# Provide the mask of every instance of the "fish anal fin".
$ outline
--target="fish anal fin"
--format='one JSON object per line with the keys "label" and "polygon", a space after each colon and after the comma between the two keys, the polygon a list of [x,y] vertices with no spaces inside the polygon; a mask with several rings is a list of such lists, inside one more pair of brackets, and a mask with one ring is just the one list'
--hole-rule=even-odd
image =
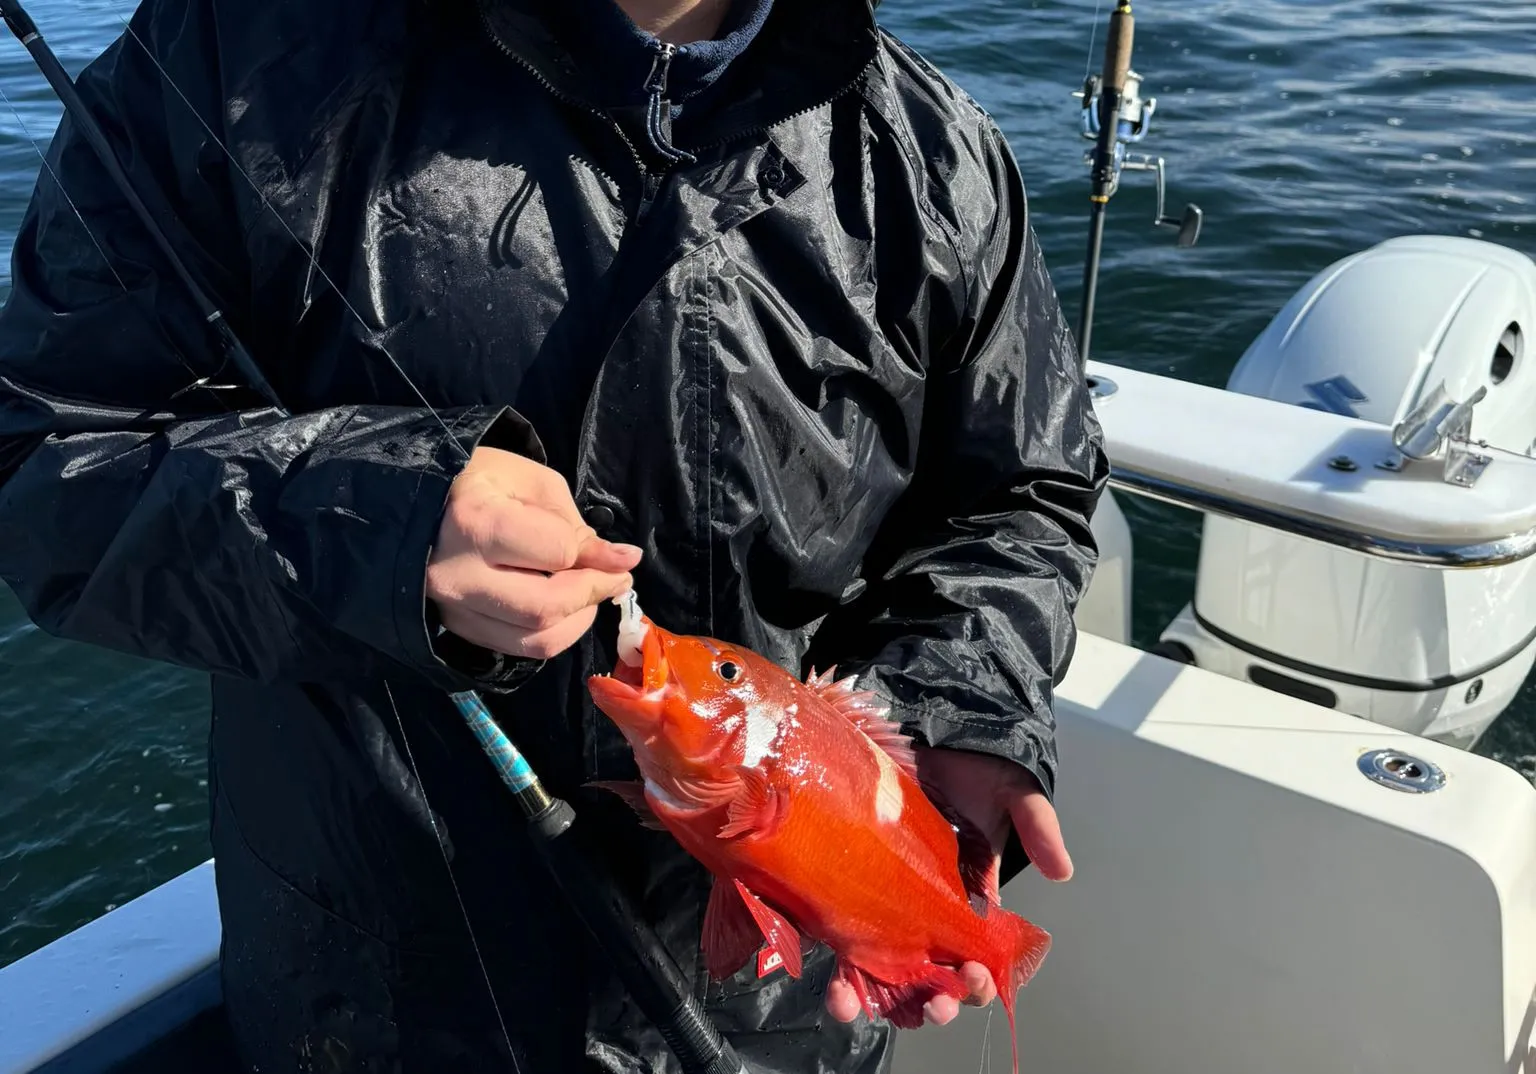
{"label": "fish anal fin", "polygon": [[[768,946],[782,961],[783,968],[795,979],[801,976],[803,968],[801,937],[797,929],[775,911],[766,905],[739,880],[733,880],[735,889],[751,915]],[[760,959],[759,976],[764,976],[775,967],[768,960]]]}
{"label": "fish anal fin", "polygon": [[714,882],[704,916],[702,935],[702,948],[707,969],[713,980],[721,981],[735,974],[762,945],[763,933],[734,884],[717,877]]}
{"label": "fish anal fin", "polygon": [[866,735],[912,778],[918,779],[918,769],[912,740],[890,716],[890,707],[873,692],[855,689],[856,677],[851,676],[834,681],[835,666],[819,676],[813,671],[806,681],[808,686]]}
{"label": "fish anal fin", "polygon": [[948,995],[962,1001],[969,993],[961,974],[953,968],[937,964],[929,964],[915,980],[902,984],[894,984],[884,981],[844,959],[839,959],[836,975],[852,988],[866,1014],[872,1018],[883,1018],[899,1028],[916,1029],[924,1024],[924,1007],[928,1001],[940,995]]}
{"label": "fish anal fin", "polygon": [[641,781],[589,781],[587,787],[608,791],[619,797],[634,810],[644,827],[660,831],[668,831],[655,814],[645,796],[644,785]]}
{"label": "fish anal fin", "polygon": [[727,810],[727,821],[718,832],[719,838],[728,839],[740,837],[744,840],[760,839],[771,835],[778,830],[784,819],[789,800],[787,796],[777,791],[762,771],[756,768],[738,767],[739,791],[730,801]]}
{"label": "fish anal fin", "polygon": [[1002,905],[998,884],[1000,860],[988,836],[951,804],[939,790],[925,781],[922,785],[923,791],[941,815],[955,828],[959,851],[958,866],[962,883],[966,891],[972,898],[972,905],[981,916],[986,916],[988,907]]}

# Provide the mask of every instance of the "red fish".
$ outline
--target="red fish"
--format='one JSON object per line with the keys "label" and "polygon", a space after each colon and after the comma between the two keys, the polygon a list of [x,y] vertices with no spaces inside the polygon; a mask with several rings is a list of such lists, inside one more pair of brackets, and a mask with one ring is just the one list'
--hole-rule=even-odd
{"label": "red fish", "polygon": [[936,995],[968,996],[959,967],[977,961],[992,973],[1013,1035],[1016,992],[1037,971],[1051,943],[1048,933],[1001,906],[989,869],[993,853],[988,839],[920,782],[913,746],[875,697],[828,673],[802,681],[755,652],[708,638],[670,634],[641,615],[630,594],[620,629],[618,664],[611,676],[593,676],[587,685],[595,703],[620,729],[632,747],[642,780],[598,784],[623,796],[649,826],[670,832],[715,878],[703,925],[702,948],[708,972],[716,981],[731,976],[756,952],[760,977],[781,965],[795,978],[801,975],[803,953],[820,941],[837,953],[837,974],[852,987],[866,1013],[907,1029],[923,1025],[923,1005]]}

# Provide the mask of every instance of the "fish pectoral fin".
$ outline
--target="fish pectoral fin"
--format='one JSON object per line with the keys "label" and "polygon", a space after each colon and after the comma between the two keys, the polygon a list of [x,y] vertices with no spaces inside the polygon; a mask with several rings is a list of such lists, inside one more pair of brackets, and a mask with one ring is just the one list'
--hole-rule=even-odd
{"label": "fish pectoral fin", "polygon": [[788,806],[788,796],[778,791],[758,768],[737,767],[739,787],[735,796],[730,800],[727,811],[727,821],[718,831],[719,838],[728,839],[740,837],[746,841],[764,838],[773,834],[783,822]]}
{"label": "fish pectoral fin", "polygon": [[813,669],[805,683],[869,738],[912,778],[918,779],[918,769],[912,740],[890,716],[890,708],[874,692],[855,690],[856,678],[852,676],[833,681],[835,666],[819,677]]}
{"label": "fish pectoral fin", "polygon": [[938,995],[948,995],[962,1000],[970,993],[960,973],[952,968],[936,964],[928,964],[918,978],[904,984],[895,985],[881,980],[855,965],[840,958],[837,967],[837,976],[852,988],[869,1018],[883,1018],[899,1028],[916,1029],[924,1024],[924,1005]]}
{"label": "fish pectoral fin", "polygon": [[[777,954],[787,972],[795,979],[801,976],[803,968],[800,933],[783,916],[766,905],[739,880],[733,880],[734,887],[756,924],[771,951]],[[760,965],[759,976],[764,976],[773,969]]]}
{"label": "fish pectoral fin", "polygon": [[942,792],[924,781],[921,788],[937,810],[956,830],[959,853],[957,862],[961,881],[979,915],[985,917],[990,907],[1001,905],[998,878],[999,859],[988,836],[949,802]]}
{"label": "fish pectoral fin", "polygon": [[589,781],[585,786],[611,792],[627,803],[639,817],[642,826],[659,831],[667,830],[655,814],[645,796],[643,783],[639,781]]}
{"label": "fish pectoral fin", "polygon": [[703,921],[702,946],[707,970],[714,981],[724,980],[737,972],[763,944],[763,933],[733,882],[725,881],[717,877],[714,881]]}

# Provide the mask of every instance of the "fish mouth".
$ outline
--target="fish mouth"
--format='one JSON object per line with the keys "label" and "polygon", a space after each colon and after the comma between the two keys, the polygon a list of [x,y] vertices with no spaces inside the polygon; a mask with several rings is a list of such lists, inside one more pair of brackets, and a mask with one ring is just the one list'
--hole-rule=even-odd
{"label": "fish mouth", "polygon": [[648,741],[653,740],[661,725],[664,701],[674,683],[671,669],[665,655],[661,630],[642,615],[632,592],[616,599],[622,610],[618,636],[618,658],[611,674],[591,676],[588,683],[594,703],[622,729],[641,732]]}

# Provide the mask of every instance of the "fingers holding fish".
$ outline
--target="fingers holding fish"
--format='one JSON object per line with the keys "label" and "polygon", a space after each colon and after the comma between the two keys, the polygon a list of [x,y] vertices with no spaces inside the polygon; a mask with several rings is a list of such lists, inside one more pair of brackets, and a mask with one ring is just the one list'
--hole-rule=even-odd
{"label": "fingers holding fish", "polygon": [[1016,833],[1032,865],[1049,880],[1062,881],[1070,879],[1073,869],[1056,812],[1034,775],[1022,765],[1004,758],[970,751],[926,748],[917,751],[924,781],[992,840],[994,853],[988,872],[994,884],[1000,877],[1000,856],[1010,825]]}
{"label": "fingers holding fish", "polygon": [[631,570],[640,558],[640,549],[604,541],[583,521],[565,479],[557,472],[516,454],[483,447],[477,449],[466,466],[450,487],[432,561],[436,565],[459,556],[473,555],[492,565],[553,571],[582,567],[613,571]]}
{"label": "fingers holding fish", "polygon": [[959,1014],[959,1002],[947,995],[938,995],[926,1003],[923,1008],[925,1021],[931,1024],[944,1025],[953,1020]]}
{"label": "fingers holding fish", "polygon": [[[923,1004],[924,1020],[930,1024],[945,1025],[958,1016],[961,1004],[984,1007],[998,997],[998,991],[990,972],[980,962],[966,962],[959,971],[969,993],[961,1001],[947,994],[937,993]],[[861,1006],[857,993],[851,984],[839,976],[830,980],[825,999],[825,1006],[829,1014],[839,1022],[851,1022],[860,1014]]]}
{"label": "fingers holding fish", "polygon": [[551,659],[572,646],[591,626],[595,619],[596,607],[592,606],[569,617],[550,628],[534,631],[513,626],[502,620],[477,612],[462,605],[443,610],[442,617],[444,627],[466,640],[490,650],[512,656],[540,660]]}
{"label": "fingers holding fish", "polygon": [[557,472],[511,453],[479,448],[451,488],[437,540],[426,570],[426,595],[437,605],[443,626],[469,642],[513,656],[548,659],[574,644],[593,624],[597,605],[631,589],[631,574],[643,554],[639,548],[607,542],[582,521],[564,479]]}
{"label": "fingers holding fish", "polygon": [[458,564],[457,570],[439,579],[440,618],[447,629],[473,643],[508,655],[547,660],[574,644],[593,624],[598,606],[632,589],[631,575],[579,567],[548,574],[539,571],[496,567],[472,561]]}
{"label": "fingers holding fish", "polygon": [[568,520],[558,511],[513,497],[501,497],[467,505],[453,521],[462,527],[468,544],[483,562],[496,566],[556,572],[584,566],[608,570],[628,570],[639,560],[639,549],[602,540],[590,526]]}
{"label": "fingers holding fish", "polygon": [[573,616],[586,613],[630,590],[634,584],[629,572],[610,572],[584,568],[575,568],[548,574],[534,570],[491,567],[471,564],[464,571],[467,584],[460,593],[459,603],[471,610],[528,632],[544,632],[557,627]]}
{"label": "fingers holding fish", "polygon": [[971,1006],[985,1007],[997,997],[998,991],[990,971],[980,962],[967,962],[961,968],[961,974],[969,993],[964,1002]]}

